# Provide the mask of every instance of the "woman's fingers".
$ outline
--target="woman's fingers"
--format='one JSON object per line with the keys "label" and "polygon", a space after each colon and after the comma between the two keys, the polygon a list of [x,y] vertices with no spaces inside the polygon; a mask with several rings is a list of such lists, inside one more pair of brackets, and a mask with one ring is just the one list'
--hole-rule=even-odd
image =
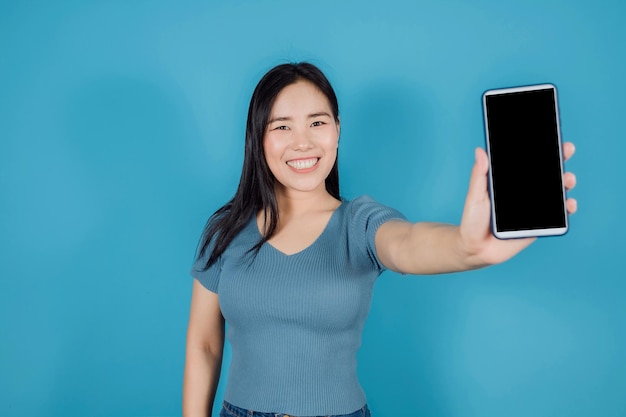
{"label": "woman's fingers", "polygon": [[[563,176],[564,185],[567,190],[573,189],[576,185],[577,180],[575,175],[570,172],[566,172]],[[563,145],[564,160],[568,160],[574,155],[575,151],[575,145],[571,142],[565,142]],[[577,200],[572,198],[568,198],[566,202],[566,207],[569,214],[574,214],[577,210]]]}
{"label": "woman's fingers", "polygon": [[564,185],[567,190],[570,190],[575,187],[576,183],[576,176],[572,173],[570,172],[566,172],[563,176]]}
{"label": "woman's fingers", "polygon": [[569,214],[574,214],[577,210],[577,203],[576,199],[570,198],[568,200],[567,198],[566,204],[567,210]]}
{"label": "woman's fingers", "polygon": [[575,151],[575,147],[573,143],[571,142],[565,142],[563,145],[564,160],[566,161],[574,155]]}

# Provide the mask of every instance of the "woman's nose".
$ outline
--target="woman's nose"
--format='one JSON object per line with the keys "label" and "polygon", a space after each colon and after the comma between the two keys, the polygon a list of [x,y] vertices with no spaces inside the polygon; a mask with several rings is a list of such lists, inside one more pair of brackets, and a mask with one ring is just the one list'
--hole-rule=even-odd
{"label": "woman's nose", "polygon": [[294,132],[292,144],[293,149],[303,150],[307,150],[313,148],[313,141],[311,136],[309,132],[303,131]]}

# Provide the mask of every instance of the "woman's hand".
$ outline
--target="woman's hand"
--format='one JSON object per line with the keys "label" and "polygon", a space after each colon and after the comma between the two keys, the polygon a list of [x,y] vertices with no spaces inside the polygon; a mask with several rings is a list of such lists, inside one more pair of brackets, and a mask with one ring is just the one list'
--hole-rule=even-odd
{"label": "woman's hand", "polygon": [[[503,240],[498,239],[493,236],[490,225],[491,211],[487,177],[488,165],[487,155],[483,149],[477,148],[475,152],[475,162],[472,172],[460,227],[461,245],[479,266],[494,264],[508,260],[533,242],[536,238],[513,239]],[[563,176],[565,188],[570,191],[576,184],[576,178],[574,174],[567,172]],[[575,152],[575,146],[570,142],[566,142],[563,146],[565,160],[569,159]],[[566,202],[567,211],[571,214],[575,213],[577,209],[577,203],[575,199],[568,198]]]}

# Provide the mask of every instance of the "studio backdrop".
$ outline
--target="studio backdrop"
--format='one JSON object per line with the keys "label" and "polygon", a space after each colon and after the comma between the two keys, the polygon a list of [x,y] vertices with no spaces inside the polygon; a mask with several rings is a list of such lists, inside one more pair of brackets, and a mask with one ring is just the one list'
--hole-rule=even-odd
{"label": "studio backdrop", "polygon": [[[339,153],[341,193],[346,200],[365,194],[404,213],[410,220],[459,223],[476,147],[485,146],[480,95],[487,89],[550,82],[559,89],[563,138],[576,144],[577,153],[564,167],[578,176],[578,186],[569,194],[580,202],[566,236],[541,239],[508,263],[477,271],[439,276],[402,276],[386,271],[378,280],[359,355],[359,374],[374,416],[626,416],[626,311],[624,191],[626,64],[626,3],[619,1],[325,1],[65,1],[0,3],[0,415],[7,417],[180,417],[185,340],[192,280],[188,274],[202,228],[209,216],[235,193],[241,171],[247,106],[256,82],[270,67],[284,62],[309,61],[319,66],[334,84],[339,100],[342,126]],[[220,405],[231,355],[228,345],[216,403]]]}

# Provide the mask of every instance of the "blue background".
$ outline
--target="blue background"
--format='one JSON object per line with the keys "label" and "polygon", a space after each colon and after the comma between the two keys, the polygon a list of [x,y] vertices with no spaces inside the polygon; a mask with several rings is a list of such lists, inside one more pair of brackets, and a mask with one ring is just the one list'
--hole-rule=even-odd
{"label": "blue background", "polygon": [[623,170],[626,75],[626,6],[621,1],[387,1],[252,2],[80,1],[0,2],[0,416],[180,416],[185,336],[191,285],[188,272],[204,220],[234,194],[242,164],[244,127],[248,101],[256,82],[269,67],[287,61],[308,60],[320,66],[332,81],[339,97],[342,122],[340,165],[343,195],[349,199],[365,193],[404,212],[412,220],[459,222],[475,148],[484,144],[480,94],[489,88],[553,81],[559,88],[564,139],[576,142],[578,153],[565,167],[578,175],[579,184],[571,194],[579,200],[579,212],[571,218],[571,232],[564,237],[542,239],[508,263],[483,270],[442,276],[403,277],[387,272],[379,279],[359,358],[361,379],[374,415],[447,416],[626,416],[626,305]]}

